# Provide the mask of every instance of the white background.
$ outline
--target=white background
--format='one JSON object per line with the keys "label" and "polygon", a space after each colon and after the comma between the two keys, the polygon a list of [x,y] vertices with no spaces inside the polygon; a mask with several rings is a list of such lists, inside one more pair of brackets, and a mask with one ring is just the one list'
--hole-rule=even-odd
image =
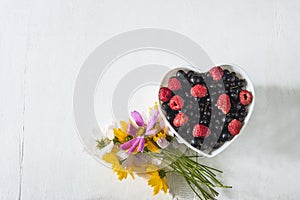
{"label": "white background", "polygon": [[300,134],[298,122],[300,114],[300,38],[300,2],[296,0],[284,1],[269,0],[265,1],[254,0],[250,1],[215,1],[193,0],[137,1],[65,0],[38,1],[32,0],[0,0],[0,171],[0,199],[162,199],[170,199],[170,196],[162,194],[154,198],[145,180],[141,179],[119,182],[113,172],[99,164],[86,153],[77,136],[73,121],[72,104],[73,89],[77,75],[82,64],[90,53],[101,43],[116,34],[134,29],[148,27],[168,29],[181,33],[193,39],[205,49],[214,62],[219,63],[229,62],[243,66],[256,86],[257,97],[256,108],[251,122],[238,140],[224,152],[216,157],[205,161],[224,171],[223,181],[234,186],[231,190],[221,191],[220,199],[300,199],[299,183],[300,153]]}

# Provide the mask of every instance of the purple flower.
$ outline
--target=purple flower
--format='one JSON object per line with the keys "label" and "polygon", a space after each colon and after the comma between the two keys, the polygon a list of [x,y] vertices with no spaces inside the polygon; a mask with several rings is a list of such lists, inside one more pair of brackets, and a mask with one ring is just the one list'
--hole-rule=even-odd
{"label": "purple flower", "polygon": [[127,131],[129,135],[135,136],[134,138],[127,142],[121,145],[120,148],[123,150],[128,150],[128,153],[132,153],[138,148],[137,152],[143,152],[145,143],[145,139],[144,136],[150,136],[155,134],[156,133],[156,129],[152,129],[156,123],[158,118],[159,112],[160,111],[156,110],[151,118],[150,122],[148,123],[146,127],[145,128],[145,123],[141,115],[138,111],[134,111],[130,113],[135,122],[138,127],[136,127],[130,123]]}
{"label": "purple flower", "polygon": [[145,141],[144,137],[137,136],[139,137],[134,138],[127,142],[121,145],[120,148],[123,150],[128,150],[128,153],[133,153],[136,149],[138,146],[138,152],[143,152],[144,148]]}

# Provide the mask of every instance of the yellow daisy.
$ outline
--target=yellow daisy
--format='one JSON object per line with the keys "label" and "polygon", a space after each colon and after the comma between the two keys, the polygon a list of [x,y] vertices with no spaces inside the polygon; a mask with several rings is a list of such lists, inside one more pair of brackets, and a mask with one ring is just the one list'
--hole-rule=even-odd
{"label": "yellow daisy", "polygon": [[125,121],[120,121],[121,128],[123,132],[127,133],[128,125]]}
{"label": "yellow daisy", "polygon": [[153,139],[156,143],[159,139],[163,138],[166,138],[166,132],[162,130],[163,131],[161,131],[155,135],[154,134]]}
{"label": "yellow daisy", "polygon": [[102,159],[108,163],[112,164],[113,171],[118,175],[118,178],[120,181],[127,178],[127,176],[129,173],[134,180],[134,176],[131,170],[125,169],[120,163],[117,156],[116,155],[118,151],[119,150],[115,147],[113,147],[111,152],[107,153],[104,155],[103,155]]}
{"label": "yellow daisy", "polygon": [[126,138],[128,137],[128,134],[123,130],[119,128],[115,128],[113,129],[114,135],[118,140],[121,144],[122,143],[126,142]]}
{"label": "yellow daisy", "polygon": [[158,194],[161,190],[165,192],[163,193],[167,193],[168,187],[165,177],[165,172],[162,170],[158,170],[156,171],[150,172],[150,177],[148,181],[148,185],[149,185],[154,188],[153,193],[154,195]]}
{"label": "yellow daisy", "polygon": [[147,148],[150,152],[156,153],[160,152],[160,148],[155,145],[151,140],[147,139],[145,144],[145,148],[146,146]]}
{"label": "yellow daisy", "polygon": [[127,178],[127,175],[130,174],[133,180],[134,178],[134,176],[131,170],[126,170],[126,169],[121,166],[123,165],[118,164],[120,165],[116,165],[113,167],[113,171],[118,175],[118,178],[120,181]]}

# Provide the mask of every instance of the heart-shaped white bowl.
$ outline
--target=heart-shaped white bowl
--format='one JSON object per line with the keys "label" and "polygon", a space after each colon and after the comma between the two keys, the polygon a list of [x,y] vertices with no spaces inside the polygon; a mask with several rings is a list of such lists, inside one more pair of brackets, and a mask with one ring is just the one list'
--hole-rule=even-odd
{"label": "heart-shaped white bowl", "polygon": [[[215,149],[208,153],[204,152],[199,149],[194,147],[179,134],[172,126],[166,118],[166,117],[160,103],[159,104],[159,110],[168,127],[169,127],[170,132],[174,134],[179,142],[184,144],[191,149],[196,152],[203,156],[208,157],[213,157],[217,155],[223,151],[230,145],[240,136],[247,125],[248,122],[252,114],[254,108],[255,102],[255,93],[253,85],[249,77],[244,70],[240,67],[234,64],[218,64],[214,66],[220,66],[224,69],[227,69],[232,72],[235,72],[239,78],[241,78],[245,79],[247,83],[245,87],[245,89],[252,92],[253,98],[252,102],[251,104],[247,106],[248,110],[248,113],[243,123],[243,125],[241,129],[239,134],[235,135],[230,141],[226,141],[222,146],[216,149]],[[166,74],[163,78],[161,82],[161,87],[165,87],[168,85],[168,81],[171,77],[175,76],[177,71],[180,69],[186,72],[190,70],[191,70],[202,73],[206,71],[202,71],[195,67],[191,66],[186,66],[174,69],[173,69]],[[159,98],[157,101],[160,102]]]}

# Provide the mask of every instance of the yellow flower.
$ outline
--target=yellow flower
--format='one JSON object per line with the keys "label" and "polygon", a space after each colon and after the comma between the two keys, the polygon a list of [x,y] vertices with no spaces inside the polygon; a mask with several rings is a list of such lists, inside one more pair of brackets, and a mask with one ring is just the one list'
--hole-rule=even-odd
{"label": "yellow flower", "polygon": [[124,121],[120,121],[120,123],[122,131],[126,133],[127,132],[128,124]]}
{"label": "yellow flower", "polygon": [[154,104],[154,109],[158,110],[158,103],[156,101]]}
{"label": "yellow flower", "polygon": [[156,102],[154,102],[154,106],[153,107],[149,107],[149,111],[151,112],[154,108],[154,110],[158,110],[158,103]]}
{"label": "yellow flower", "polygon": [[159,140],[157,139],[166,138],[166,132],[164,131],[162,131],[153,136],[153,140],[156,142]]}
{"label": "yellow flower", "polygon": [[161,190],[165,192],[163,193],[167,193],[168,187],[165,177],[165,172],[162,170],[159,170],[148,173],[150,174],[150,179],[148,181],[148,186],[149,184],[152,188],[153,186],[154,192],[153,190],[154,195],[158,194]]}
{"label": "yellow flower", "polygon": [[134,176],[131,170],[126,169],[121,165],[117,156],[116,155],[118,151],[119,150],[115,147],[113,147],[111,152],[107,153],[104,155],[103,155],[102,159],[108,163],[112,164],[113,171],[118,175],[118,178],[120,181],[127,178],[127,176],[129,173],[134,180]]}
{"label": "yellow flower", "polygon": [[106,154],[102,156],[102,159],[106,162],[112,164],[112,166],[120,164],[119,163],[119,161],[115,153],[111,152],[110,153],[106,153]]}
{"label": "yellow flower", "polygon": [[133,180],[134,178],[134,176],[131,170],[127,170],[124,168],[119,164],[120,165],[117,165],[113,167],[113,171],[118,175],[118,178],[120,181],[127,178],[127,175],[130,174]]}
{"label": "yellow flower", "polygon": [[122,143],[126,142],[126,139],[128,135],[126,132],[119,128],[114,128],[113,131],[114,131],[114,135],[118,140],[118,141]]}
{"label": "yellow flower", "polygon": [[147,146],[147,149],[151,152],[155,153],[160,152],[160,148],[155,145],[151,140],[147,139],[145,145],[146,148]]}

